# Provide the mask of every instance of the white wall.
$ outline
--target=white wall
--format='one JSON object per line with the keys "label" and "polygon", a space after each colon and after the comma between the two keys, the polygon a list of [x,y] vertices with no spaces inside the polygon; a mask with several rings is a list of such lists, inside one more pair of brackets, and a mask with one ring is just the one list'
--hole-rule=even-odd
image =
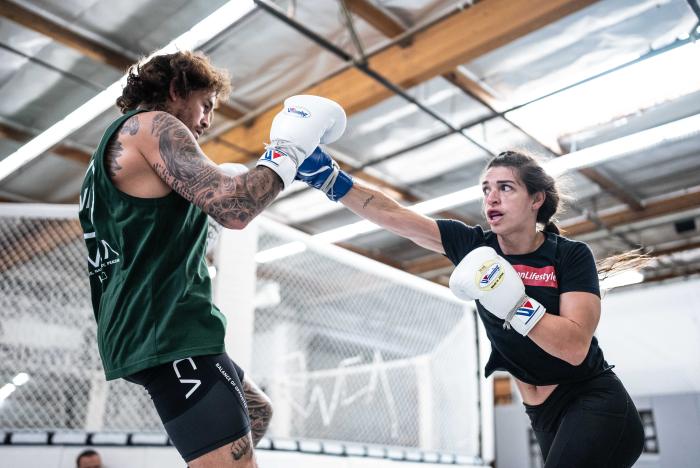
{"label": "white wall", "polygon": [[700,393],[700,280],[696,279],[649,287],[633,287],[610,291],[603,299],[601,320],[596,334],[608,362],[616,366],[614,370],[622,380],[631,395],[646,395],[677,393]]}

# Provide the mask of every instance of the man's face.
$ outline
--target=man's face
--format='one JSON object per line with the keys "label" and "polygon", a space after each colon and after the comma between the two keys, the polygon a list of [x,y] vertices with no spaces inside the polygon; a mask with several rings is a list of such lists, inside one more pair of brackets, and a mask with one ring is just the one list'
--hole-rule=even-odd
{"label": "man's face", "polygon": [[78,468],[102,468],[101,457],[97,454],[91,455],[80,457],[79,464]]}
{"label": "man's face", "polygon": [[188,97],[184,98],[177,96],[170,103],[170,112],[187,126],[193,134],[196,139],[203,135],[206,129],[210,127],[213,119],[213,110],[216,100],[216,93],[206,90],[192,91]]}

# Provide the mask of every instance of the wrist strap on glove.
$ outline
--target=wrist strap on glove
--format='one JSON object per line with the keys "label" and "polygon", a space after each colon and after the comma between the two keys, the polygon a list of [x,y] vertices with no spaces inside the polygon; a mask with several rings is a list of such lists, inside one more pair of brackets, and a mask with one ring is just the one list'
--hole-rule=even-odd
{"label": "wrist strap on glove", "polygon": [[275,140],[269,144],[265,144],[265,151],[256,164],[266,166],[278,173],[286,189],[292,182],[303,157],[299,156],[304,153],[296,146],[285,140]]}
{"label": "wrist strap on glove", "polygon": [[545,307],[537,301],[525,295],[518,302],[516,307],[508,313],[503,324],[503,329],[508,329],[512,328],[523,336],[527,336],[529,332],[539,321],[546,312]]}
{"label": "wrist strap on glove", "polygon": [[[336,202],[344,196],[351,188],[353,184],[353,180],[351,176],[340,169],[336,161],[331,159],[330,165],[326,165],[307,171],[300,169],[298,172],[298,178],[305,181],[314,187],[325,193],[330,200]],[[331,172],[319,186],[311,181],[318,175],[326,173],[329,169]]]}

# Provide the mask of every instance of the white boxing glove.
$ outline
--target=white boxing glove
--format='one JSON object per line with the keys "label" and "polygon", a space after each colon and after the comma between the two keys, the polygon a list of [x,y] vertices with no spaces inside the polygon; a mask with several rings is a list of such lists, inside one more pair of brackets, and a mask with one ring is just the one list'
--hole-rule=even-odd
{"label": "white boxing glove", "polygon": [[[211,255],[218,241],[223,226],[210,216],[208,216],[208,229],[207,234],[206,255]],[[245,165],[238,163],[221,163],[218,167],[229,176],[235,177],[248,171],[248,169]]]}
{"label": "white boxing glove", "polygon": [[279,175],[283,182],[285,189],[292,183],[300,165],[314,150],[320,143],[332,143],[341,137],[345,129],[347,120],[345,112],[339,104],[329,99],[318,96],[308,95],[296,95],[285,100],[283,109],[274,117],[270,132],[270,143],[256,165],[268,166]]}
{"label": "white boxing glove", "polygon": [[504,320],[504,328],[511,327],[525,337],[547,311],[543,305],[526,295],[524,285],[517,271],[491,247],[480,247],[471,251],[457,266],[450,277],[449,286],[453,293],[459,298],[465,300],[478,300],[484,308],[497,317]]}

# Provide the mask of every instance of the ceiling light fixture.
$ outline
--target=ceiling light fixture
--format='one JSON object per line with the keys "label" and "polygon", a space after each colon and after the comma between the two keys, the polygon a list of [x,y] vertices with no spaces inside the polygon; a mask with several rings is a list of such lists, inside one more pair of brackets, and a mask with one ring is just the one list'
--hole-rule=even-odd
{"label": "ceiling light fixture", "polygon": [[[121,79],[114,83],[21,147],[0,162],[0,182],[50,149],[62,140],[113,106],[116,99],[121,95],[122,89],[126,82],[126,74]],[[144,60],[148,60],[154,56],[173,53],[179,50],[192,50],[201,46],[235,23],[255,7],[253,0],[231,0],[161,49],[157,51]]]}
{"label": "ceiling light fixture", "polygon": [[20,372],[12,379],[12,383],[16,386],[18,387],[23,385],[30,380],[30,378],[28,374],[24,372]]}
{"label": "ceiling light fixture", "polygon": [[16,390],[16,386],[15,385],[11,383],[7,383],[2,387],[0,389],[0,404],[6,399]]}

